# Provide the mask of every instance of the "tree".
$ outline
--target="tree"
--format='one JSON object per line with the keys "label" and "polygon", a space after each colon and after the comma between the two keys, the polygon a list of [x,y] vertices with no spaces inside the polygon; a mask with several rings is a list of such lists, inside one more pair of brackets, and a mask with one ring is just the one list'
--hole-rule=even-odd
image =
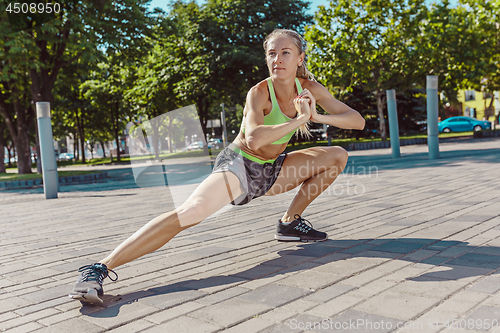
{"label": "tree", "polygon": [[[134,114],[137,123],[141,122],[137,119],[147,120],[151,120],[153,135],[152,135],[155,158],[159,159],[159,144],[163,144],[166,140],[157,141],[165,136],[160,136],[161,127],[165,125],[171,129],[173,120],[168,117],[162,117],[163,121],[168,119],[169,124],[165,124],[152,120],[167,112],[181,107],[181,101],[175,92],[175,86],[177,82],[181,80],[176,67],[169,63],[165,56],[170,56],[177,46],[173,44],[171,38],[166,38],[161,40],[161,44],[156,44],[152,39],[150,44],[154,44],[149,55],[144,55],[144,63],[138,64],[134,71],[136,77],[130,89],[124,91],[124,96],[130,105],[135,105]],[[172,153],[172,142],[171,131],[167,131],[169,136],[169,149]]]}
{"label": "tree", "polygon": [[0,2],[0,111],[0,115],[3,119],[14,143],[17,149],[18,157],[17,167],[20,174],[31,173],[31,165],[29,132],[35,118],[34,106],[31,102],[28,74],[29,72],[29,63],[26,58],[27,54],[35,52],[35,48],[28,33],[24,31],[12,32],[10,28],[10,23],[6,13],[5,2]]}
{"label": "tree", "polygon": [[[10,80],[0,83],[0,113],[17,149],[17,166],[19,174],[27,174],[31,173],[30,137],[29,135],[30,129],[33,125],[35,113],[33,106],[30,102],[29,92],[26,87],[27,76],[12,76]],[[4,69],[9,65],[4,63]]]}
{"label": "tree", "polygon": [[120,142],[120,134],[125,128],[125,124],[130,118],[129,114],[131,107],[124,96],[126,91],[131,87],[134,80],[131,68],[127,63],[125,56],[123,59],[118,55],[115,57],[108,57],[106,62],[102,62],[97,65],[98,69],[91,72],[89,79],[82,83],[80,87],[83,97],[90,102],[95,112],[99,114],[100,121],[108,126],[107,131],[112,133],[117,145],[117,160],[121,161]]}
{"label": "tree", "polygon": [[[62,11],[60,15],[54,15],[53,19],[35,27],[29,21],[24,26],[25,30],[13,32],[9,25],[9,20],[4,14],[6,10],[5,3],[0,1],[0,9],[3,16],[0,19],[0,58],[5,60],[1,63],[3,90],[11,90],[16,98],[16,91],[4,86],[21,76],[29,77],[30,81],[26,87],[30,87],[31,99],[34,103],[41,101],[53,102],[53,89],[61,69],[79,59],[85,62],[92,62],[102,47],[110,54],[125,53],[133,57],[143,45],[144,38],[153,22],[151,13],[146,10],[147,0],[123,0],[118,2],[94,0],[81,1],[75,0],[61,0]],[[27,118],[21,114],[13,114],[24,110],[15,107],[7,109],[3,104],[2,115],[6,120],[10,131],[14,125],[10,126],[8,118],[17,120],[19,133],[13,134],[19,154],[18,163],[19,173],[30,173],[29,140],[26,139],[26,134],[34,118]]]}
{"label": "tree", "polygon": [[7,138],[8,133],[7,132],[6,124],[0,116],[0,173],[6,173],[6,168],[4,159],[5,159],[5,149]]}
{"label": "tree", "polygon": [[53,127],[54,137],[62,137],[68,135],[76,130],[77,135],[74,135],[74,139],[79,141],[81,154],[81,159],[82,163],[86,163],[85,148],[85,143],[88,138],[86,131],[88,126],[89,121],[90,101],[84,98],[83,94],[80,87],[86,80],[92,68],[89,64],[84,63],[80,60],[63,68],[60,74],[60,79],[56,84],[54,89],[57,93],[54,102],[53,123],[61,125]]}
{"label": "tree", "polygon": [[299,0],[295,1],[285,0],[272,1],[266,0],[251,1],[210,0],[200,7],[193,1],[186,4],[180,1],[174,3],[165,24],[168,28],[162,38],[161,45],[169,45],[165,50],[163,63],[172,68],[169,75],[175,75],[174,88],[178,98],[186,104],[194,103],[197,107],[203,130],[206,134],[207,120],[213,118],[210,114],[210,110],[220,110],[218,105],[223,102],[234,105],[243,101],[249,88],[266,77],[268,72],[265,62],[262,44],[266,35],[276,28],[283,27],[303,31],[304,25],[311,22],[311,17],[305,13],[309,5],[306,1]]}
{"label": "tree", "polygon": [[[451,7],[449,1],[445,0],[441,3],[434,3],[426,13],[426,17],[421,24],[422,33],[418,35],[420,47],[423,55],[419,63],[425,70],[425,75],[437,75],[439,79],[439,89],[451,103],[457,103],[457,89],[475,88],[480,91],[481,81],[490,70],[488,64],[494,55],[489,48],[488,37],[491,33],[491,25],[487,30],[485,24],[475,17],[475,10],[471,10],[461,5],[455,8]],[[420,83],[424,86],[424,75]]]}
{"label": "tree", "polygon": [[312,45],[310,56],[311,69],[324,84],[331,90],[337,87],[350,90],[355,86],[360,86],[367,92],[373,93],[376,99],[380,133],[383,140],[388,138],[384,113],[386,90],[397,88],[401,91],[412,87],[422,75],[421,61],[422,51],[417,42],[417,37],[420,32],[420,23],[425,17],[425,2],[421,0],[396,0],[388,2],[376,1],[367,2],[359,0],[350,1],[344,0],[331,0],[329,7],[321,6],[316,14],[317,25],[306,27],[306,38]]}
{"label": "tree", "polygon": [[312,23],[312,16],[305,13],[309,7],[308,1],[285,0],[271,1],[267,0],[249,1],[210,0],[201,8],[200,15],[199,30],[201,39],[200,43],[205,57],[203,63],[208,69],[207,84],[217,87],[218,97],[230,96],[236,101],[243,101],[249,89],[269,75],[268,69],[265,62],[265,54],[262,46],[266,36],[277,28],[291,29],[303,34],[305,25]]}
{"label": "tree", "polygon": [[[466,12],[469,18],[470,23],[474,28],[474,34],[470,37],[475,38],[476,44],[474,49],[467,49],[470,56],[474,58],[474,63],[481,63],[480,71],[472,72],[474,80],[470,80],[464,84],[465,88],[472,88],[475,90],[480,90],[493,97],[493,93],[500,90],[500,1],[492,1],[464,0],[462,10]],[[494,98],[491,98],[489,106],[485,106],[485,111],[489,111],[492,116]]]}
{"label": "tree", "polygon": [[40,27],[39,31],[32,31],[32,36],[38,49],[37,54],[33,55],[34,66],[30,69],[31,88],[34,101],[53,101],[52,91],[59,72],[62,68],[80,59],[86,62],[91,62],[97,57],[101,47],[105,47],[107,54],[122,53],[134,54],[144,45],[143,41],[153,21],[146,7],[148,0],[122,0],[118,2],[94,0],[81,1],[73,0],[60,1],[64,6],[64,14],[47,23]]}
{"label": "tree", "polygon": [[90,103],[88,103],[88,116],[87,134],[88,140],[92,146],[95,142],[99,142],[103,150],[103,157],[106,158],[105,143],[114,139],[113,133],[109,130],[113,127],[110,124],[110,119],[109,115],[103,114],[102,110],[95,107]]}

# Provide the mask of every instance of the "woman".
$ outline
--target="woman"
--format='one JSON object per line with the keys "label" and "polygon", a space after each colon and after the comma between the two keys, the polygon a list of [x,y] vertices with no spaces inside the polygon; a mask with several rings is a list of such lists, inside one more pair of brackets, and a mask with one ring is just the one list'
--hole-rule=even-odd
{"label": "woman", "polygon": [[[203,181],[185,203],[175,210],[156,217],[117,247],[110,255],[98,263],[80,268],[81,275],[69,297],[91,303],[102,303],[102,283],[112,269],[160,248],[181,231],[199,223],[229,203],[242,205],[259,196],[284,193],[300,185],[299,190],[288,209],[278,223],[275,238],[280,241],[323,241],[327,239],[326,233],[314,230],[309,222],[301,217],[305,208],[335,180],[345,167],[348,156],[346,151],[339,147],[315,147],[283,154],[289,140],[296,131],[308,134],[307,121],[322,123],[345,129],[363,129],[365,122],[359,113],[337,100],[320,84],[313,80],[306,67],[305,42],[299,34],[290,30],[277,29],[265,39],[264,46],[270,77],[251,88],[247,96],[241,130],[234,142],[218,155],[212,174]],[[316,112],[316,102],[329,114],[321,115]]]}

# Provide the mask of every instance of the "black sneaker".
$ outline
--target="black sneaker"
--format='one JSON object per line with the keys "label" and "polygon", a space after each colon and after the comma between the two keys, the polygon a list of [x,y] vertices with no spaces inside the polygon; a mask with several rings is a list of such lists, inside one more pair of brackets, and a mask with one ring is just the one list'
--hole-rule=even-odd
{"label": "black sneaker", "polygon": [[299,215],[295,213],[295,220],[287,224],[283,224],[280,220],[277,226],[277,231],[275,235],[275,239],[279,241],[291,241],[314,242],[325,241],[328,237],[326,233],[315,230],[310,222]]}
{"label": "black sneaker", "polygon": [[[72,291],[69,295],[70,298],[84,302],[103,305],[103,290],[102,285],[104,278],[109,277],[112,281],[116,281],[118,278],[117,274],[113,271],[107,268],[106,264],[94,263],[96,264],[84,266],[79,268],[80,275]],[[116,276],[114,279],[109,276],[107,272],[112,272]]]}

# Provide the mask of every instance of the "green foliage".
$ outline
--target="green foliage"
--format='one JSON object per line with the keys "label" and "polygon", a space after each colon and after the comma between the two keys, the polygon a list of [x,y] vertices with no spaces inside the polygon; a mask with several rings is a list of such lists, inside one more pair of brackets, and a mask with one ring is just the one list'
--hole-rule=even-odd
{"label": "green foliage", "polygon": [[[304,13],[308,5],[305,1],[256,1],[252,2],[220,0],[212,0],[200,7],[194,1],[188,2],[177,1],[171,4],[171,9],[168,15],[163,17],[159,26],[153,29],[152,36],[148,41],[152,46],[151,51],[137,67],[137,77],[133,85],[124,95],[134,108],[135,115],[150,120],[168,111],[192,104],[196,105],[204,132],[207,120],[218,118],[221,110],[219,104],[234,105],[242,103],[249,88],[266,77],[267,73],[262,46],[265,36],[277,27],[286,27],[301,31],[311,18]],[[228,112],[228,119],[231,126],[238,116],[236,110]]]}
{"label": "green foliage", "polygon": [[[61,70],[76,62],[91,63],[98,61],[101,57],[101,50],[105,49],[107,54],[122,54],[129,58],[138,57],[145,46],[144,41],[154,20],[146,9],[149,0],[123,0],[118,2],[94,0],[79,1],[75,0],[59,0],[64,10],[52,20],[38,26],[32,22],[26,22],[26,30],[16,31],[18,25],[12,30],[6,14],[4,1],[0,2],[0,71],[0,82],[3,91],[20,92],[15,96],[17,100],[13,109],[4,104],[0,109],[2,116],[6,119],[16,119],[17,131],[14,125],[8,127],[18,148],[21,168],[25,172],[31,172],[29,160],[29,141],[27,134],[33,124],[33,110],[27,109],[32,115],[25,115],[26,109],[18,106],[28,103],[43,101],[54,102],[53,89]],[[21,99],[22,91],[29,91],[31,96]],[[4,93],[3,100],[7,98]],[[23,85],[22,89],[17,85]]]}
{"label": "green foliage", "polygon": [[[491,54],[488,50],[488,46],[485,40],[487,33],[480,21],[475,18],[474,11],[462,6],[451,8],[448,0],[434,4],[427,10],[426,17],[421,24],[421,33],[417,39],[422,50],[422,57],[419,62],[420,66],[426,69],[425,75],[439,75],[439,89],[444,92],[447,99],[452,103],[457,102],[457,88],[465,89],[479,86],[482,78],[488,73],[487,65],[490,60]],[[425,78],[423,75],[418,82],[421,86],[425,85]]]}
{"label": "green foliage", "polygon": [[92,130],[91,132],[93,141],[106,141],[112,136],[115,140],[118,148],[117,157],[120,161],[120,136],[130,118],[130,113],[131,107],[124,97],[126,92],[131,86],[135,78],[133,74],[133,66],[127,60],[125,56],[119,54],[114,56],[108,56],[106,62],[102,62],[98,64],[96,69],[91,72],[88,79],[81,83],[78,88],[85,99],[90,102],[90,110],[93,112],[89,120]]}
{"label": "green foliage", "polygon": [[357,0],[352,1],[342,0],[332,0],[328,7],[320,6],[315,18],[318,24],[306,28],[306,39],[311,40],[310,62],[312,70],[323,84],[331,90],[338,89],[349,89],[355,86],[361,87],[367,92],[373,93],[377,101],[378,117],[380,121],[380,130],[383,140],[387,137],[383,110],[384,106],[385,91],[392,88],[406,89],[412,86],[418,76],[423,74],[418,61],[421,55],[416,38],[419,32],[419,24],[424,17],[425,11],[425,4],[423,0],[396,0],[389,2],[374,1],[368,2]]}
{"label": "green foliage", "polygon": [[500,80],[493,73],[498,72],[498,27],[493,23],[498,21],[498,3],[494,4],[473,0],[467,1],[470,7],[462,6],[452,8],[448,0],[426,7],[423,0],[395,0],[388,2],[373,1],[369,2],[360,1],[332,0],[328,6],[321,6],[316,14],[318,24],[307,28],[306,36],[312,43],[311,58],[312,70],[322,82],[331,90],[352,91],[353,87],[359,87],[376,98],[380,132],[383,139],[387,137],[385,125],[385,90],[397,89],[398,94],[413,89],[425,88],[425,75],[439,75],[439,89],[443,91],[448,101],[456,102],[456,92],[458,88],[478,87],[485,82],[483,78],[488,77],[493,89]]}
{"label": "green foliage", "polygon": [[[306,11],[309,2],[301,0],[263,0],[251,1],[209,0],[200,5],[193,1],[174,1],[168,14],[147,11],[148,1],[61,0],[64,11],[36,28],[34,22],[26,22],[27,30],[13,31],[4,10],[5,2],[0,2],[0,98],[4,103],[2,115],[14,124],[21,120],[22,131],[32,130],[33,110],[31,101],[47,100],[53,102],[53,121],[56,139],[77,131],[84,141],[107,141],[120,135],[129,121],[140,123],[184,106],[195,104],[205,132],[207,119],[219,118],[220,104],[225,103],[227,107],[228,132],[237,131],[241,120],[242,104],[248,89],[268,76],[262,45],[265,36],[276,28],[289,28],[305,33],[309,43],[309,65],[319,81],[339,98],[363,114],[369,129],[377,129],[386,138],[385,89],[397,89],[401,126],[410,129],[422,113],[422,98],[416,90],[425,87],[425,75],[438,75],[440,88],[449,102],[456,100],[456,89],[469,87],[491,91],[500,89],[499,1],[462,0],[464,4],[452,9],[448,0],[426,7],[424,0],[361,1],[332,0],[316,12],[314,26]],[[185,135],[174,129],[182,127],[183,119],[175,119],[168,130],[171,143],[182,144]]]}
{"label": "green foliage", "polygon": [[[463,0],[464,8],[468,8],[467,13],[475,27],[474,32],[478,39],[476,47],[468,52],[474,57],[479,64],[475,72],[471,76],[464,86],[470,87],[474,89],[490,93],[500,90],[500,1],[495,1]],[[494,99],[491,99],[488,107],[485,100],[485,107],[492,108]]]}

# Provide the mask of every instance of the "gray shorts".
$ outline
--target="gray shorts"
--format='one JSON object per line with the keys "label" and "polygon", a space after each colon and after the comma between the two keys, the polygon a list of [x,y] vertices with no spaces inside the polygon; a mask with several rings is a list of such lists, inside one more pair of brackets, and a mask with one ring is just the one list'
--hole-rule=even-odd
{"label": "gray shorts", "polygon": [[235,145],[231,144],[219,153],[214,164],[212,173],[229,171],[236,175],[240,181],[244,193],[230,203],[234,205],[243,205],[258,197],[265,195],[273,185],[277,179],[284,161],[286,157],[287,153],[282,153],[275,161],[263,161],[253,158],[258,161],[252,160],[242,155],[248,155],[240,151]]}

